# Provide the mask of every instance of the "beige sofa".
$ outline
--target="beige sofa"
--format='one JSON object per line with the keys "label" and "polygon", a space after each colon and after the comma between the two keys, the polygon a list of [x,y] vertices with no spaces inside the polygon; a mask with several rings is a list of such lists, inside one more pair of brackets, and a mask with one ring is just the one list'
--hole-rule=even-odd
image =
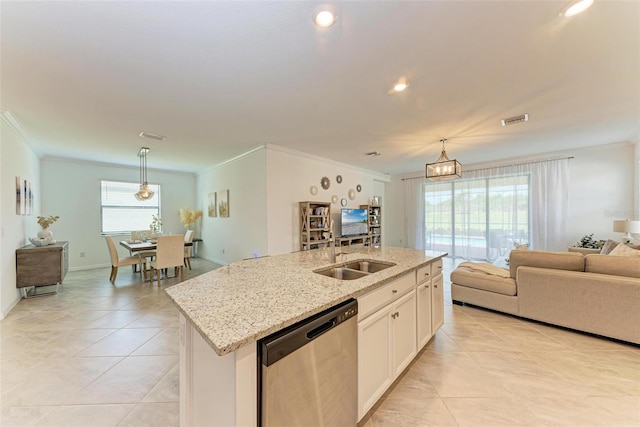
{"label": "beige sofa", "polygon": [[457,304],[466,303],[552,324],[634,343],[640,345],[640,257],[615,256],[594,254],[585,255],[577,252],[562,252],[526,251],[511,251],[509,269],[478,268],[470,263],[464,263],[451,273],[451,289],[453,302]]}

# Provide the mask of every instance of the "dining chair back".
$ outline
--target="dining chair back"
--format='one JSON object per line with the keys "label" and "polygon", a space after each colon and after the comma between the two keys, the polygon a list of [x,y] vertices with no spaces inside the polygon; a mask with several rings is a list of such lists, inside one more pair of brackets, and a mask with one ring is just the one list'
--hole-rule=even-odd
{"label": "dining chair back", "polygon": [[[184,263],[191,271],[191,265],[190,260],[191,256],[192,246],[185,246],[184,249]],[[194,235],[194,231],[192,230],[187,230],[185,233],[184,238],[184,242],[187,243],[192,243],[193,241]]]}
{"label": "dining chair back", "polygon": [[123,266],[140,264],[141,275],[145,275],[146,265],[146,259],[141,258],[139,255],[134,255],[127,257],[123,258],[119,258],[118,252],[112,237],[110,236],[105,236],[105,240],[107,244],[111,260],[111,269],[110,280],[114,285],[117,275],[118,267]]}
{"label": "dining chair back", "polygon": [[[173,267],[176,274],[179,267],[180,271],[180,279],[183,280],[184,276],[183,264],[184,260],[184,237],[181,235],[173,235],[169,236],[158,236],[157,240],[156,255],[155,260],[151,261],[151,282],[153,282],[154,274],[159,270],[166,269]],[[158,272],[158,285],[160,285],[160,272]]]}

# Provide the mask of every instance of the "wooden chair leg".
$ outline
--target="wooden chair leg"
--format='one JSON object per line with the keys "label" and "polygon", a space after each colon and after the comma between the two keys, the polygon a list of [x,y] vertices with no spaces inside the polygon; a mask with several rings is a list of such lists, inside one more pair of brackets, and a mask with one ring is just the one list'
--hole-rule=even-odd
{"label": "wooden chair leg", "polygon": [[178,268],[180,268],[180,278],[182,282],[184,279],[184,269],[182,265]]}
{"label": "wooden chair leg", "polygon": [[112,276],[111,281],[114,285],[117,275],[118,267],[114,266],[112,266]]}
{"label": "wooden chair leg", "polygon": [[190,257],[186,257],[185,260],[187,264],[189,270],[191,270],[192,269],[190,259]]}

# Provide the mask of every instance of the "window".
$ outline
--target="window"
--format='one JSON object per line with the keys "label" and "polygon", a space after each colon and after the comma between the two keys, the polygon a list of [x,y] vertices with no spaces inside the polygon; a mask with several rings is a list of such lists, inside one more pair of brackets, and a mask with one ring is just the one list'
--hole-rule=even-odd
{"label": "window", "polygon": [[509,176],[461,180],[450,182],[441,182],[425,185],[425,249],[449,252],[449,256],[469,259],[477,259],[493,261],[506,255],[513,247],[513,243],[529,243],[529,174]]}
{"label": "window", "polygon": [[160,186],[151,184],[149,186],[151,190],[155,192],[154,197],[149,200],[143,201],[139,201],[133,196],[139,189],[139,183],[134,183],[101,180],[101,234],[120,234],[129,233],[133,230],[148,230],[153,217],[151,216],[160,214]]}

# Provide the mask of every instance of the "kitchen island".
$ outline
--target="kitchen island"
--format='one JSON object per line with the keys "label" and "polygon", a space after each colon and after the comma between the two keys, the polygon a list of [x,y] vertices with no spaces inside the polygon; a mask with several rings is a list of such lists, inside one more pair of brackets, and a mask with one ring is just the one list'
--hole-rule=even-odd
{"label": "kitchen island", "polygon": [[[414,294],[422,273],[429,277],[431,264],[442,266],[441,259],[446,253],[389,247],[375,248],[365,247],[347,254],[339,254],[335,263],[341,265],[360,260],[374,260],[395,264],[387,269],[353,280],[340,280],[313,272],[331,264],[327,249],[306,251],[283,255],[259,258],[234,263],[168,288],[166,292],[180,310],[180,363],[181,425],[257,425],[257,340],[296,323],[348,299],[365,297],[377,289],[411,276]],[[431,336],[436,329],[431,328]]]}

